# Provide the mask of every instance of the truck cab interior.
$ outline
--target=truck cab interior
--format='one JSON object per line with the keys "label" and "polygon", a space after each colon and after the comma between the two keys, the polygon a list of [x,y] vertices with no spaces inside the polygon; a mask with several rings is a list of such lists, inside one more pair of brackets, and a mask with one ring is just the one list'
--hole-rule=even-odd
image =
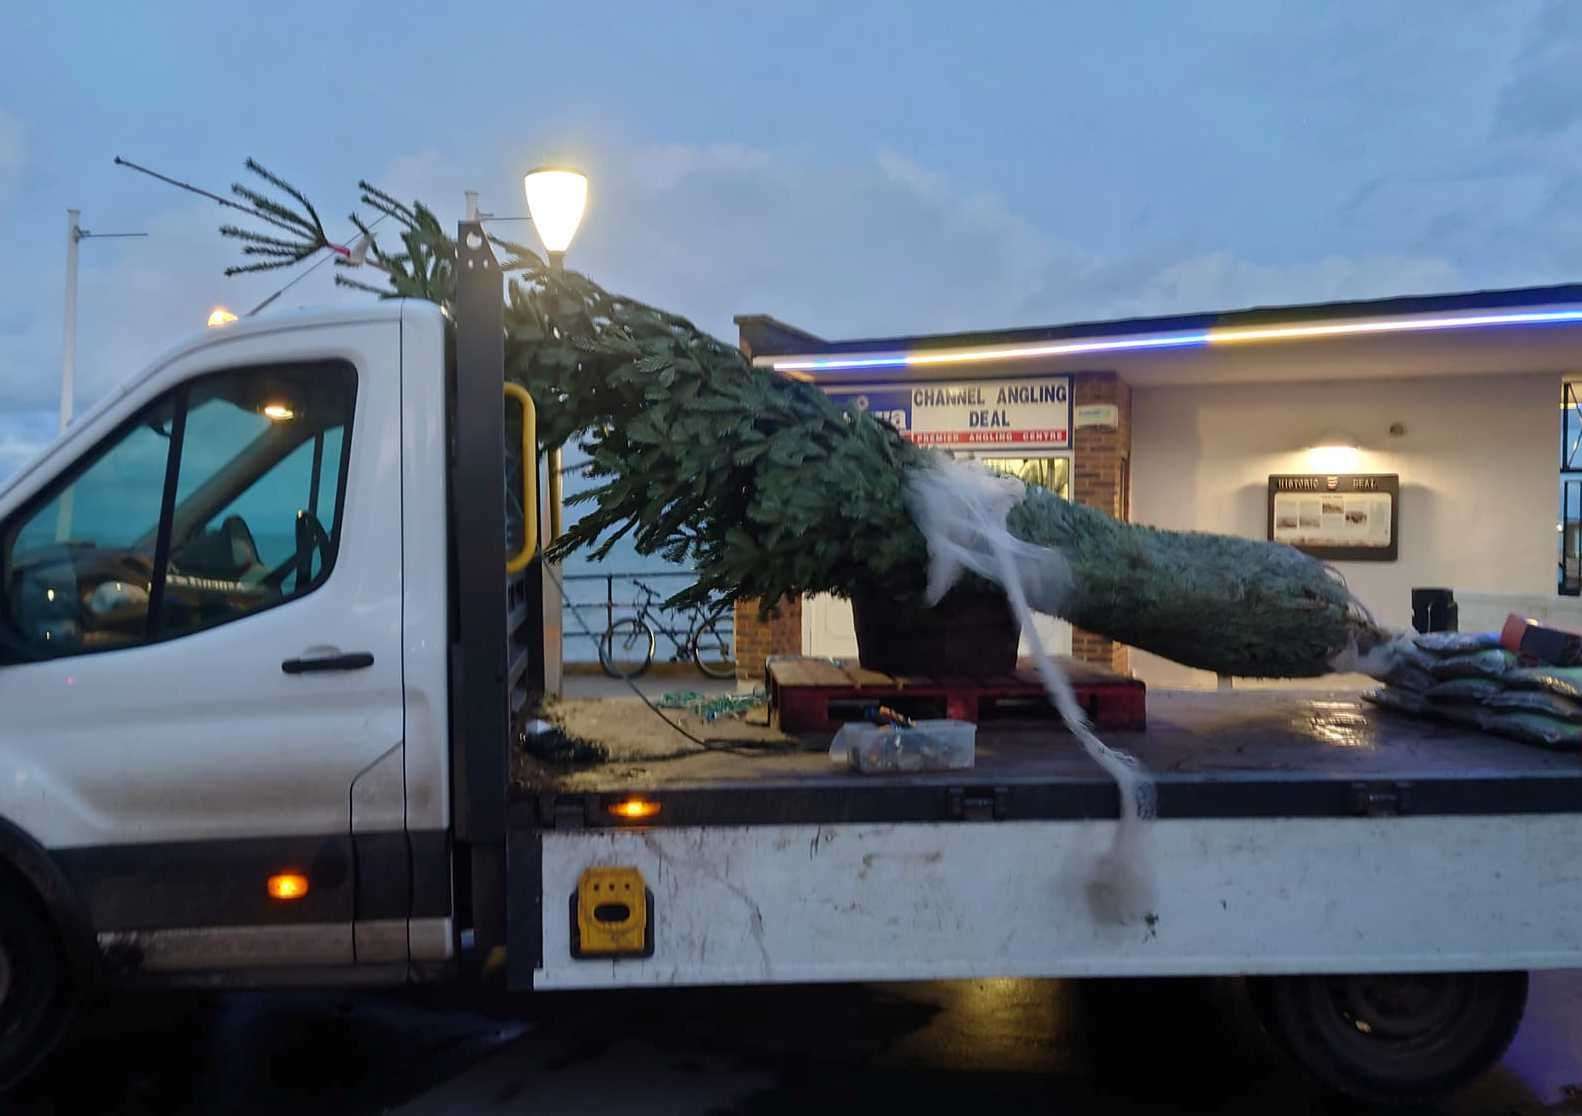
{"label": "truck cab interior", "polygon": [[284,602],[322,582],[333,562],[345,476],[346,429],[351,419],[355,381],[349,371],[332,364],[286,366],[274,372],[218,373],[193,382],[162,397],[103,441],[78,467],[0,527],[5,616],[25,658],[109,650],[191,632]]}

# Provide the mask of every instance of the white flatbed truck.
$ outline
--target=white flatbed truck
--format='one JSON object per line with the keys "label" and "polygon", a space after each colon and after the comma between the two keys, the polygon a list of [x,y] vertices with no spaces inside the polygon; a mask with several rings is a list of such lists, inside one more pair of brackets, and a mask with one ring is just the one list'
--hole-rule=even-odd
{"label": "white flatbed truck", "polygon": [[1378,1100],[1456,1088],[1498,1059],[1522,1015],[1527,971],[1582,965],[1582,762],[1458,729],[1409,721],[1344,698],[1245,693],[1150,696],[1147,732],[1111,735],[1156,774],[1159,810],[1145,845],[1157,896],[1145,918],[1107,921],[1088,902],[1091,863],[1116,826],[1116,788],[1058,732],[982,726],[975,770],[869,777],[836,772],[818,751],[754,759],[713,752],[649,768],[615,765],[516,790],[509,770],[543,680],[545,572],[536,556],[536,467],[506,434],[498,270],[477,226],[462,225],[458,327],[430,303],[392,301],[356,310],[243,322],[201,334],[116,390],[0,491],[0,1081],[15,1082],[50,1049],[86,989],[123,983],[381,985],[498,973],[518,990],[992,977],[1245,976],[1274,1032],[1326,1086]]}

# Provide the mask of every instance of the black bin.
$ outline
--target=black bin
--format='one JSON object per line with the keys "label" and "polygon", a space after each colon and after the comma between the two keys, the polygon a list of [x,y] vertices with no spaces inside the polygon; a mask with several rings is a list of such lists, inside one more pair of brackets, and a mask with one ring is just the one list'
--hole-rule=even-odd
{"label": "black bin", "polygon": [[1459,630],[1458,608],[1452,590],[1444,588],[1414,588],[1411,592],[1414,628],[1421,633]]}

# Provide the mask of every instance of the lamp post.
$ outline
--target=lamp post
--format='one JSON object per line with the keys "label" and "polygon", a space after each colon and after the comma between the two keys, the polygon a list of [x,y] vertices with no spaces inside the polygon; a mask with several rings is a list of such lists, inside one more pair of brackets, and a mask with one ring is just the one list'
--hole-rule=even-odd
{"label": "lamp post", "polygon": [[542,167],[529,172],[524,178],[524,189],[530,216],[548,255],[551,268],[557,271],[562,267],[564,255],[577,231],[586,208],[587,194],[587,177],[578,171],[562,167]]}
{"label": "lamp post", "polygon": [[[540,167],[524,175],[524,190],[531,220],[546,250],[552,271],[558,273],[562,270],[564,255],[577,231],[586,208],[587,194],[587,177],[580,172],[566,167]],[[557,447],[547,456],[548,500],[551,541],[560,535],[562,512],[561,452]],[[469,212],[476,206],[473,197],[469,195]]]}
{"label": "lamp post", "polygon": [[138,238],[145,237],[147,233],[130,233],[110,234],[94,233],[80,227],[80,209],[68,209],[66,284],[63,332],[63,356],[59,410],[59,430],[64,433],[73,415],[76,348],[78,245],[82,239]]}

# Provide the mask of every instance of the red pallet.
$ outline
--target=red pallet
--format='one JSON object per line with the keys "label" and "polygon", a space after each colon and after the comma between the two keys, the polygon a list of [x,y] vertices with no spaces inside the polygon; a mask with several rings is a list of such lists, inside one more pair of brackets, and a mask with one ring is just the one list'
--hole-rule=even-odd
{"label": "red pallet", "polygon": [[[914,718],[948,718],[980,723],[997,720],[1057,719],[1035,670],[1023,663],[1014,673],[980,677],[895,676],[862,669],[855,661],[805,657],[773,657],[766,666],[769,707],[782,731],[790,733],[835,732],[843,723],[863,719],[866,708],[882,704]],[[1142,730],[1146,726],[1145,684],[1081,661],[1060,660],[1091,723],[1098,729],[1116,731]]]}

